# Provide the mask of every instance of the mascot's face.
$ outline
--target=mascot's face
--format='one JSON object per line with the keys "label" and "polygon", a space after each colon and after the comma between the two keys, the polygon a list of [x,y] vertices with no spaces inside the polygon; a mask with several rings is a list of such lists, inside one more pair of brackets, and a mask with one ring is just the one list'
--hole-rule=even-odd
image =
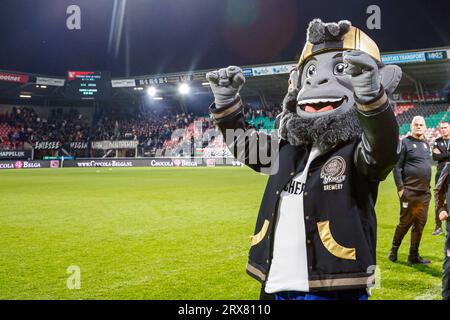
{"label": "mascot's face", "polygon": [[[359,139],[362,133],[355,104],[354,93],[351,76],[346,74],[346,67],[343,62],[344,50],[360,50],[361,45],[369,51],[363,51],[371,56],[376,61],[380,61],[378,48],[374,42],[360,30],[351,26],[349,21],[343,20],[336,23],[324,23],[319,19],[315,19],[308,25],[307,40],[298,63],[298,70],[293,70],[290,74],[288,92],[283,101],[283,111],[279,118],[278,126],[280,137],[295,146],[309,146],[314,145],[324,152],[338,145]],[[385,66],[381,63],[377,62],[381,83],[387,94],[393,93],[401,78],[401,69],[393,65]]]}
{"label": "mascot's face", "polygon": [[312,56],[303,66],[301,73],[299,77],[300,90],[297,96],[297,104],[296,111],[299,116],[312,119],[332,115],[339,115],[348,112],[354,105],[353,89],[350,76],[345,74],[345,66],[343,62],[343,51],[331,51]]}

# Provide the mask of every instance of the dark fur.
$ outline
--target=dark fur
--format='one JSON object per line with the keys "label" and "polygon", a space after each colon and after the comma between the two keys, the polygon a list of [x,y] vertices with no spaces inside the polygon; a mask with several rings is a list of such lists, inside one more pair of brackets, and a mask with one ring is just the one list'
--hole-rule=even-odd
{"label": "dark fur", "polygon": [[348,32],[351,26],[351,22],[346,20],[342,20],[337,23],[325,23],[318,19],[313,19],[309,24],[307,31],[307,41],[314,44],[318,44],[322,43],[326,41],[341,41],[344,34]]}
{"label": "dark fur", "polygon": [[284,105],[283,112],[280,117],[280,136],[292,145],[298,146],[302,145],[309,146],[315,144],[322,153],[338,145],[357,140],[361,136],[362,132],[357,116],[357,112],[354,107],[342,115],[336,115],[332,114],[312,119],[306,119],[301,117],[295,112],[290,111],[295,100],[295,92],[290,92],[285,98],[283,103]]}

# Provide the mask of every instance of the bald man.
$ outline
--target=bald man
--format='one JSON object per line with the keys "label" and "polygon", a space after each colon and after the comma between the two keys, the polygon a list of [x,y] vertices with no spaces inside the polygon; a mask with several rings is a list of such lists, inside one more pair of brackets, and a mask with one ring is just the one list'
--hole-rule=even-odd
{"label": "bald man", "polygon": [[424,118],[420,116],[413,117],[411,125],[411,135],[402,140],[402,148],[400,157],[394,170],[394,177],[400,201],[400,220],[396,229],[391,250],[389,254],[389,259],[394,262],[397,260],[397,253],[402,241],[408,231],[412,226],[411,235],[410,253],[408,259],[408,264],[429,264],[430,261],[422,258],[419,254],[419,246],[424,228],[427,220],[428,211],[431,195],[430,191],[431,169],[431,152],[430,147],[425,137],[426,126]]}

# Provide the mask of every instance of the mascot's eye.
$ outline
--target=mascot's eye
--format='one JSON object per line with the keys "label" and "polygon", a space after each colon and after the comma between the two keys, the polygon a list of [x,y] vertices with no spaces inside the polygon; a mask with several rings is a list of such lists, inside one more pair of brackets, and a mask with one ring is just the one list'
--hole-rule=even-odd
{"label": "mascot's eye", "polygon": [[316,66],[314,65],[310,65],[307,70],[306,73],[307,78],[309,78],[316,74]]}
{"label": "mascot's eye", "polygon": [[345,73],[345,64],[343,63],[339,63],[335,65],[334,70],[334,74],[337,75],[344,75]]}

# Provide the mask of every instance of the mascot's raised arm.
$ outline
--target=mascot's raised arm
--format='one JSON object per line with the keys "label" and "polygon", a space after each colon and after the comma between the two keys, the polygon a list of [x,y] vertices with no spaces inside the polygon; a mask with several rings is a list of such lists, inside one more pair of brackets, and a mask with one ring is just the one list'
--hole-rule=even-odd
{"label": "mascot's raised arm", "polygon": [[[398,126],[388,98],[398,85],[402,73],[398,66],[382,64],[379,50],[374,41],[348,21],[327,24],[316,18],[308,25],[307,40],[295,70],[291,71],[288,92],[283,102],[283,111],[279,116],[278,134],[270,135],[257,131],[245,122],[239,91],[246,81],[240,68],[232,66],[206,74],[216,101],[210,106],[210,113],[224,136],[226,143],[237,159],[257,171],[270,173],[251,243],[247,272],[262,283],[262,297],[273,297],[277,299],[367,299],[367,288],[373,287],[376,264],[376,223],[375,206],[379,182],[385,179],[397,161],[399,149]],[[262,158],[264,153],[269,154],[271,161]]]}

